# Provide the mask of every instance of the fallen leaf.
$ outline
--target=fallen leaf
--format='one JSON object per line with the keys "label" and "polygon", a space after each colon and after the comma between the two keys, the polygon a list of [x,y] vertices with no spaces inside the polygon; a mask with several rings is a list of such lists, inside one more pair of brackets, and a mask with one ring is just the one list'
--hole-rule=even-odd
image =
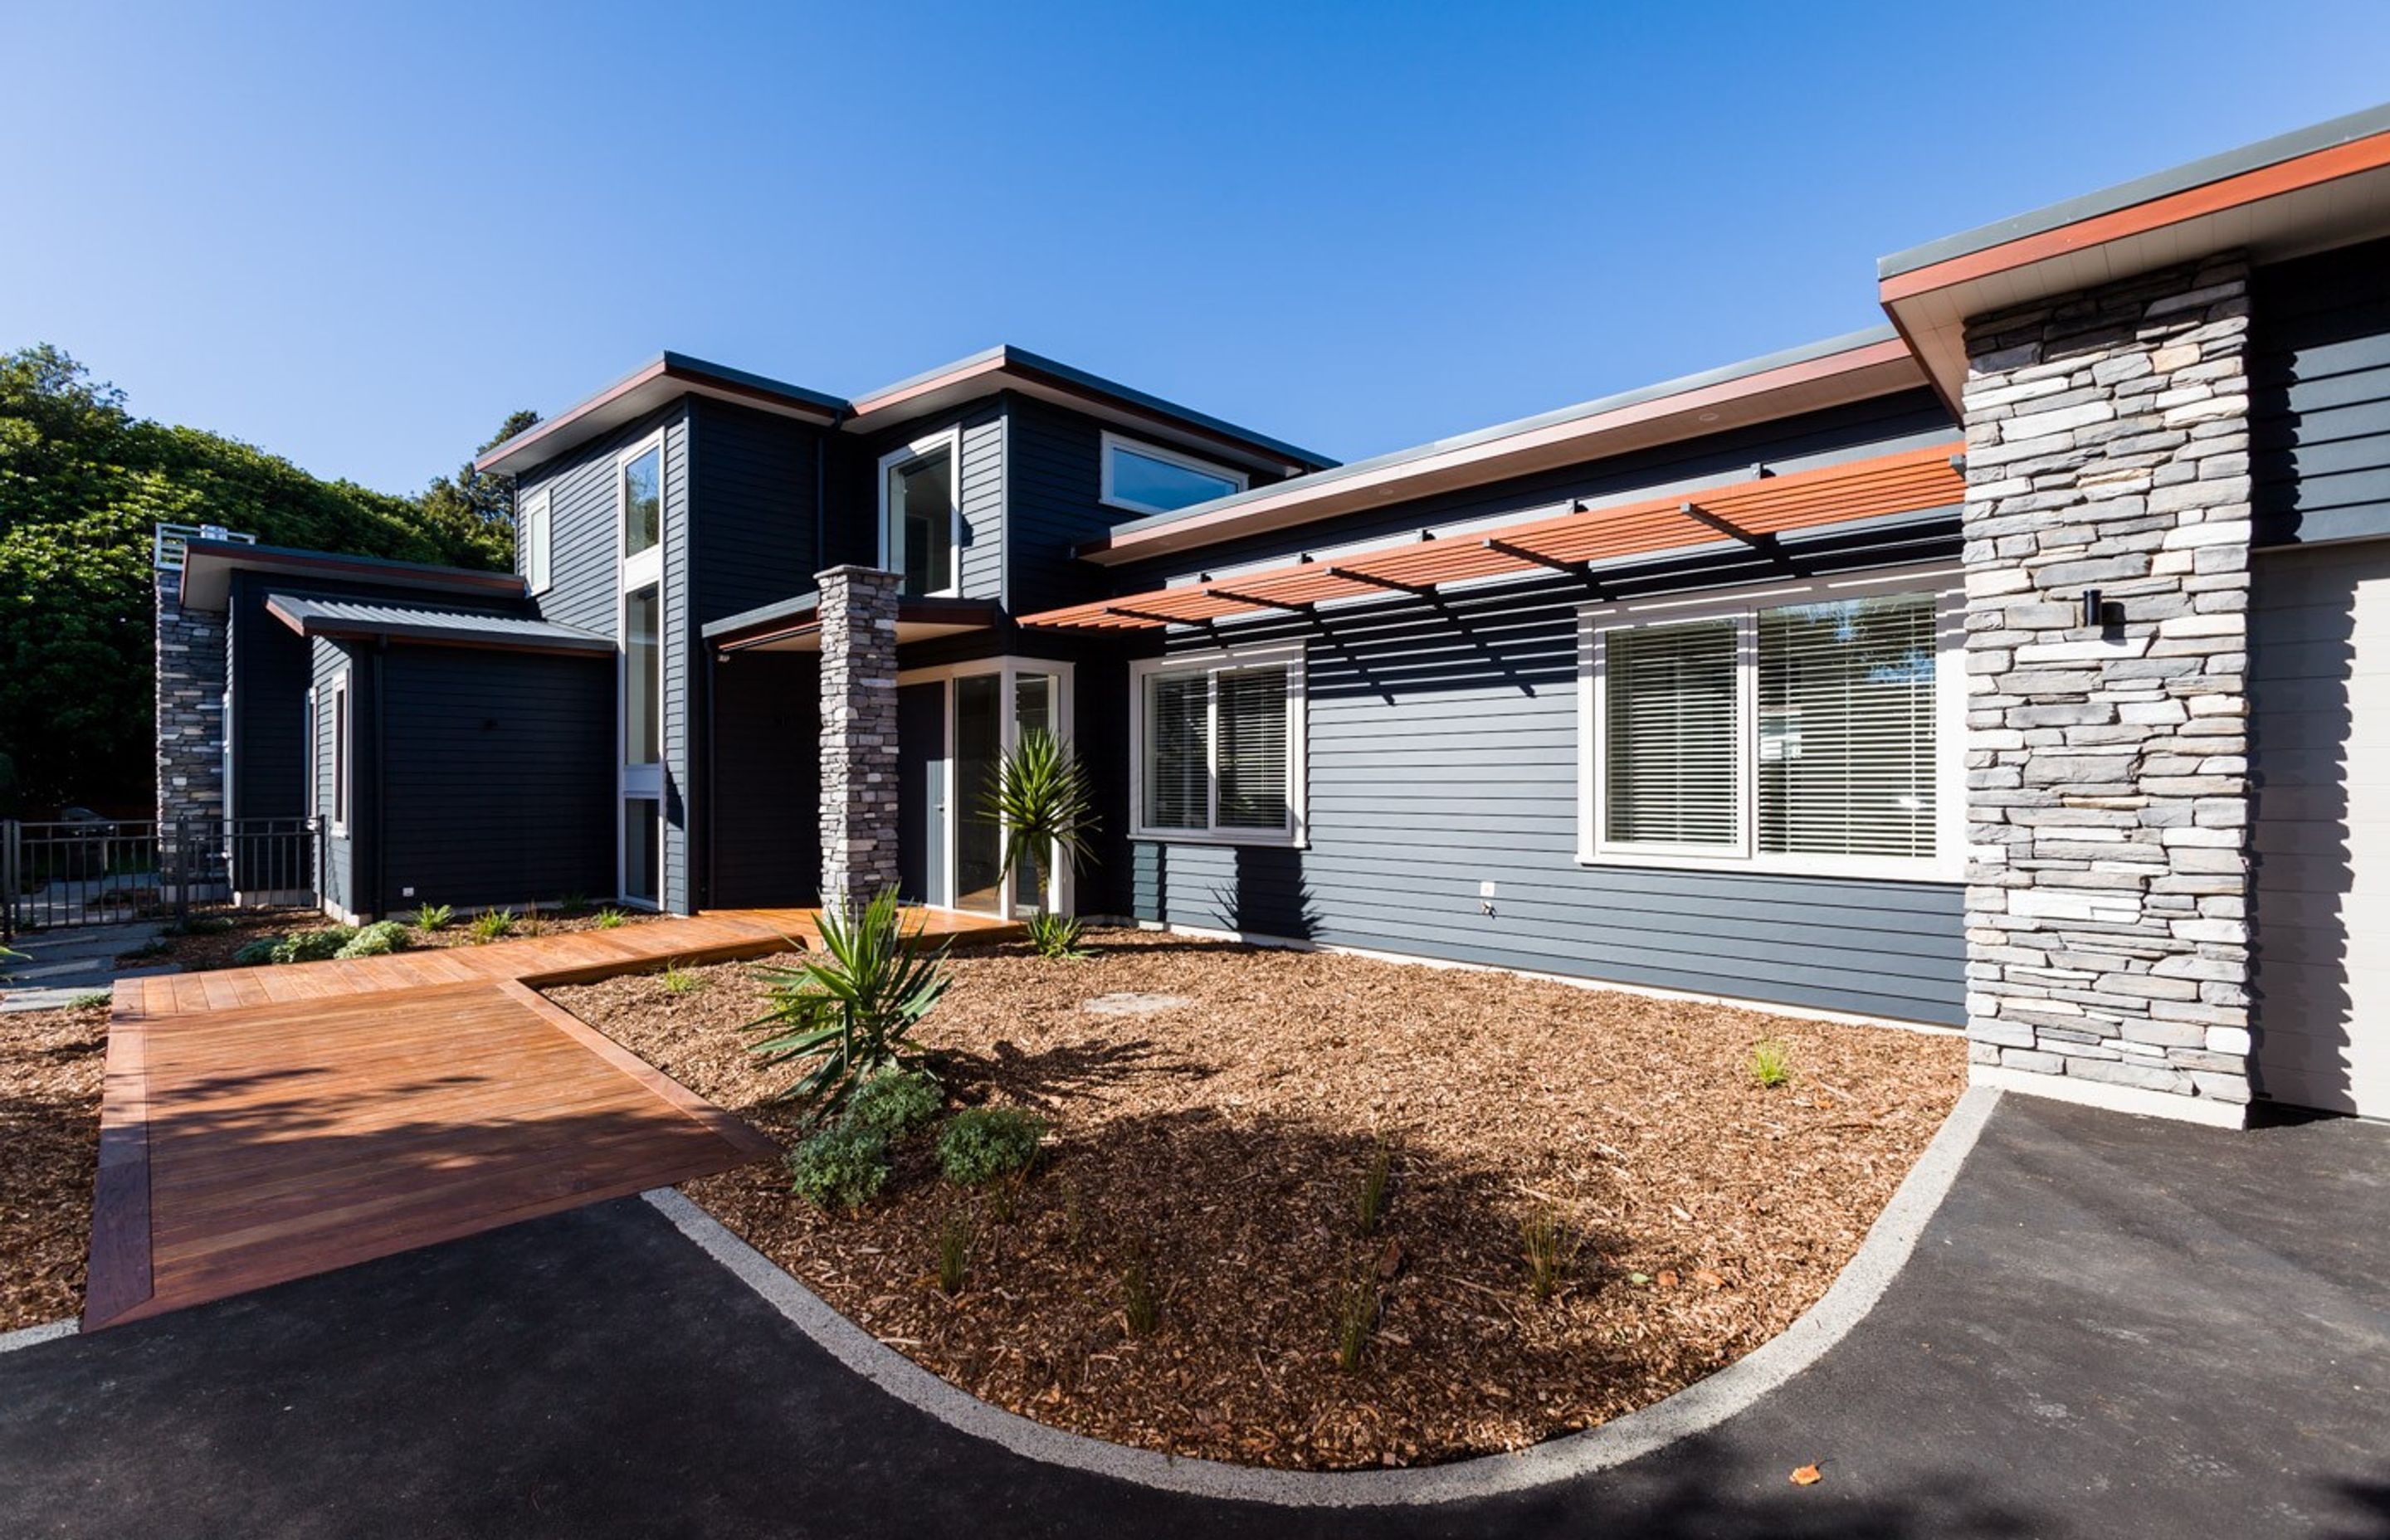
{"label": "fallen leaf", "polygon": [[1403,1264],[1404,1254],[1399,1240],[1390,1238],[1377,1262],[1376,1270],[1378,1277],[1382,1280],[1392,1280],[1398,1273]]}
{"label": "fallen leaf", "polygon": [[1662,1288],[1675,1288],[1678,1282],[1678,1275],[1673,1270],[1662,1270],[1656,1277],[1656,1280]]}
{"label": "fallen leaf", "polygon": [[1805,1486],[1815,1484],[1822,1480],[1822,1475],[1818,1464],[1812,1463],[1795,1469],[1791,1474],[1790,1480],[1792,1485]]}
{"label": "fallen leaf", "polygon": [[1707,1267],[1696,1269],[1692,1276],[1695,1281],[1713,1290],[1718,1290],[1724,1287],[1725,1279],[1719,1273]]}

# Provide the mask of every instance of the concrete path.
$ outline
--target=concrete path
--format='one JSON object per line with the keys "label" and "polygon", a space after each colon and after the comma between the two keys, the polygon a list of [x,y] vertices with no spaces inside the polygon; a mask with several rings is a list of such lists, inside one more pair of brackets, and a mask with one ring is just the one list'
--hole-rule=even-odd
{"label": "concrete path", "polygon": [[177,971],[173,965],[118,967],[116,958],[162,938],[166,928],[164,921],[140,921],[85,928],[52,930],[27,933],[7,943],[22,959],[0,957],[0,1013],[58,1008],[94,995],[106,995],[117,979],[157,975]]}
{"label": "concrete path", "polygon": [[[961,1434],[860,1382],[636,1199],[617,1201],[87,1337],[47,1341],[0,1358],[0,1534],[448,1535],[1460,1535],[1899,1537],[2390,1535],[2390,1128],[2339,1122],[2236,1136],[2012,1097],[2002,1103],[1908,1267],[1866,1322],[1803,1375],[1720,1428],[1602,1475],[1498,1500],[1407,1510],[1289,1509],[1181,1497],[1023,1460]],[[1815,1459],[1826,1480],[1794,1489],[1788,1471]]]}

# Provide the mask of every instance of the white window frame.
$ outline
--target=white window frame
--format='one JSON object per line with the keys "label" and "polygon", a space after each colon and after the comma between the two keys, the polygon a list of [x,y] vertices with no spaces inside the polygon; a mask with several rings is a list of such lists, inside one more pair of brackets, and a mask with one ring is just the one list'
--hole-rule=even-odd
{"label": "white window frame", "polygon": [[521,526],[524,544],[524,577],[528,594],[537,596],[549,591],[553,584],[553,518],[550,488],[543,487],[530,494],[523,507]]}
{"label": "white window frame", "polygon": [[330,831],[337,836],[346,836],[353,807],[353,724],[351,718],[351,670],[344,665],[334,676],[331,693],[331,793]]}
{"label": "white window frame", "polygon": [[[662,910],[668,876],[665,861],[666,831],[663,752],[669,737],[666,727],[668,703],[662,683],[669,606],[663,581],[663,556],[672,533],[668,506],[668,464],[664,430],[661,428],[616,454],[612,471],[615,492],[613,519],[617,548],[615,731],[617,794],[613,807],[616,901],[644,909]],[[657,660],[659,685],[656,702],[659,757],[655,764],[634,766],[628,763],[628,723],[625,711],[630,653],[628,610],[631,596],[651,586],[656,590],[658,605]],[[623,809],[631,800],[653,800],[658,808],[655,867],[658,892],[653,902],[624,897],[627,865],[623,848]],[[652,450],[657,455],[659,507],[657,541],[636,556],[627,550],[627,465]]]}
{"label": "white window frame", "polygon": [[[927,906],[951,910],[956,906],[955,877],[957,867],[956,800],[958,792],[954,745],[955,680],[963,677],[997,674],[1003,708],[999,713],[1001,752],[1009,756],[1018,746],[1017,681],[1022,674],[1044,674],[1055,678],[1057,735],[1065,746],[1074,741],[1075,665],[1071,661],[1009,655],[902,671],[897,676],[898,687],[932,682],[942,685],[941,739],[937,755],[943,764],[944,806],[934,810],[941,835],[938,869],[927,874],[932,895]],[[1058,850],[1048,853],[1047,904],[1053,912],[1069,914],[1075,900],[1075,878]],[[999,919],[1018,918],[1014,881],[999,883]]]}
{"label": "white window frame", "polygon": [[950,584],[917,597],[958,597],[963,584],[962,507],[963,496],[962,433],[958,426],[926,435],[880,456],[878,463],[879,567],[902,575],[901,558],[892,536],[890,492],[893,470],[906,463],[944,450],[949,456],[951,484],[949,517]]}
{"label": "white window frame", "polygon": [[1246,471],[1106,430],[1101,436],[1100,465],[1100,502],[1107,507],[1146,516],[1180,510],[1139,502],[1115,494],[1113,458],[1116,450],[1123,449],[1200,473],[1225,478],[1234,482],[1234,491],[1221,495],[1233,495],[1250,489],[1250,475]]}
{"label": "white window frame", "polygon": [[[1751,585],[1731,591],[1589,604],[1579,608],[1578,852],[1580,865],[1947,882],[1964,880],[1965,786],[1963,741],[1966,695],[1963,571],[1956,565],[1937,564]],[[1763,610],[1787,606],[1880,596],[1925,594],[1935,600],[1934,759],[1934,853],[1925,857],[1761,852],[1756,849],[1758,734],[1757,615]],[[1737,841],[1732,848],[1625,842],[1608,840],[1606,636],[1612,632],[1680,621],[1737,620],[1736,787]]]}
{"label": "white window frame", "polygon": [[[1130,665],[1129,733],[1132,839],[1163,842],[1284,848],[1307,848],[1307,702],[1304,646],[1300,642],[1226,648],[1133,661]],[[1218,776],[1217,684],[1207,689],[1207,826],[1204,829],[1157,828],[1148,825],[1145,753],[1148,679],[1156,674],[1211,674],[1279,664],[1287,667],[1289,794],[1287,828],[1283,831],[1221,828],[1217,821]]]}
{"label": "white window frame", "polygon": [[322,752],[318,736],[321,726],[319,690],[311,684],[305,693],[305,757],[307,797],[307,814],[310,818],[321,818],[324,812],[324,799],[321,782]]}

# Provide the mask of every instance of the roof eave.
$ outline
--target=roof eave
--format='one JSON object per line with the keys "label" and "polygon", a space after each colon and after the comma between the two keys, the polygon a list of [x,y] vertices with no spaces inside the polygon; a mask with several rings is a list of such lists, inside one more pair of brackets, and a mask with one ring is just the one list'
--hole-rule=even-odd
{"label": "roof eave", "polygon": [[520,475],[621,424],[637,418],[685,394],[700,394],[829,427],[841,420],[848,407],[842,398],[667,351],[580,403],[491,448],[473,461],[476,471]]}

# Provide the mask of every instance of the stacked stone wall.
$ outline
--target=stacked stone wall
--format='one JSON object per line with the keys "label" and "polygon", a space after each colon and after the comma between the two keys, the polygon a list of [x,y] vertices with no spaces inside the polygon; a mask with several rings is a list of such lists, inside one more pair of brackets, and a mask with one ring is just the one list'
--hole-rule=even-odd
{"label": "stacked stone wall", "polygon": [[898,885],[897,643],[898,574],[846,565],[817,574],[821,709],[819,828],[823,865],[821,902],[855,913],[877,893]]}

